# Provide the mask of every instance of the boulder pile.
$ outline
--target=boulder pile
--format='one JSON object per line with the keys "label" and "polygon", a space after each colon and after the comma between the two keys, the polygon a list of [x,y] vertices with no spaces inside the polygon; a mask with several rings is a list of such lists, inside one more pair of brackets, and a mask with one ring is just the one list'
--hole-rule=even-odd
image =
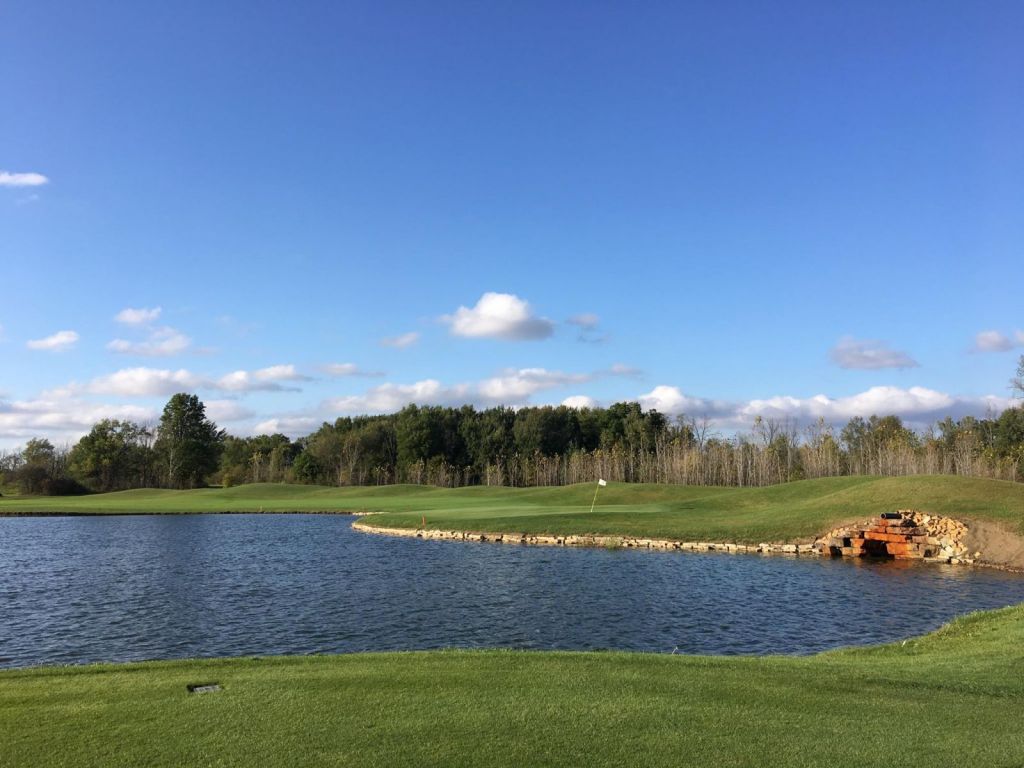
{"label": "boulder pile", "polygon": [[890,557],[896,559],[918,559],[939,562],[972,564],[978,555],[970,553],[966,542],[968,529],[965,523],[955,519],[927,514],[919,511],[905,509],[886,513],[875,519],[831,531],[815,542],[822,555],[849,557]]}

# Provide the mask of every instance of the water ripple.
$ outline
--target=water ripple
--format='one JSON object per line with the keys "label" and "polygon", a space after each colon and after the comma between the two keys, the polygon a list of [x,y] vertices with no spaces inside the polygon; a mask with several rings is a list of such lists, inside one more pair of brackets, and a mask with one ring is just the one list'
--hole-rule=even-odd
{"label": "water ripple", "polygon": [[319,515],[200,515],[0,519],[0,667],[144,659],[476,647],[547,649],[603,649],[716,654],[809,653],[833,647],[889,641],[930,631],[959,613],[1024,602],[1024,578],[998,572],[951,567],[730,555],[542,548],[423,541],[365,535],[350,530],[351,518]]}

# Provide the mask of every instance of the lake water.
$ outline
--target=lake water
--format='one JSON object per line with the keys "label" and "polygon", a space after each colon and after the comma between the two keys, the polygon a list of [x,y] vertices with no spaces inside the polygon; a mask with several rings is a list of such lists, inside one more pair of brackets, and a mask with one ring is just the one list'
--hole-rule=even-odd
{"label": "lake water", "polygon": [[927,632],[960,613],[1024,602],[1024,577],[988,570],[904,563],[868,563],[819,559],[436,542],[362,534],[351,530],[352,517],[321,515],[187,515],[41,518],[0,518],[0,667],[185,657],[323,653],[443,648],[607,649],[712,654],[807,653],[838,646],[889,641]]}

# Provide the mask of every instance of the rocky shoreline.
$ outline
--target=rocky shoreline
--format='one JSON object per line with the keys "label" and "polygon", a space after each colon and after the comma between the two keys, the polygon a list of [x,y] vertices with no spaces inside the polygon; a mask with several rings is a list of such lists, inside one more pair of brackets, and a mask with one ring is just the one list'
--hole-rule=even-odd
{"label": "rocky shoreline", "polygon": [[745,544],[722,542],[689,541],[620,535],[532,534],[517,532],[482,532],[421,528],[388,528],[359,520],[352,524],[354,529],[366,533],[431,540],[485,542],[540,546],[627,548],[671,551],[716,552],[771,555],[829,557],[889,557],[893,559],[915,559],[927,562],[960,565],[996,565],[982,561],[982,552],[970,553],[967,546],[968,524],[956,519],[930,515],[914,510],[899,510],[873,519],[837,528],[809,543],[773,543]]}

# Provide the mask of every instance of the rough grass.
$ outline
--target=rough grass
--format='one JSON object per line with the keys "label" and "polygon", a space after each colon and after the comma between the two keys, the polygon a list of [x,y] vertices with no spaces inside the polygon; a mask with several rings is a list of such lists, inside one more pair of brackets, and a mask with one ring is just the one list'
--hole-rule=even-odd
{"label": "rough grass", "polygon": [[[439,652],[169,662],[19,670],[0,673],[0,764],[7,766],[573,766],[1019,766],[1024,758],[1024,606],[960,618],[932,635],[892,645],[837,651],[809,657],[696,657],[623,653]],[[187,694],[187,683],[219,682],[221,693]]]}
{"label": "rough grass", "polygon": [[81,497],[0,499],[0,513],[176,513],[242,511],[380,511],[373,524],[396,527],[419,527],[425,516],[429,527],[465,530],[623,535],[748,543],[807,540],[838,523],[874,515],[897,508],[909,507],[962,518],[995,521],[1024,534],[1024,485],[1001,481],[947,476],[922,476],[900,478],[848,477],[805,481],[757,489],[633,484],[612,484],[600,490],[596,512],[589,513],[595,485],[524,489],[473,487],[452,490],[419,486],[392,486],[376,488],[342,488],[277,484],[263,484],[189,491],[141,490]]}

